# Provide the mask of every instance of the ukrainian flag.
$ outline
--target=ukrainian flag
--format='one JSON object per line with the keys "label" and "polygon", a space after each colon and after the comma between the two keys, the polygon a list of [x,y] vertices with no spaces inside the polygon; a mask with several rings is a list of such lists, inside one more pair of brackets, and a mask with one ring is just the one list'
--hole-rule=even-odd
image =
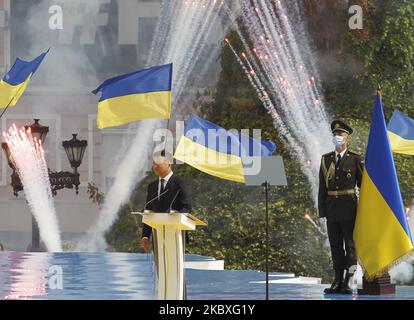
{"label": "ukrainian flag", "polygon": [[249,157],[268,156],[272,155],[276,148],[275,144],[270,141],[260,141],[234,131],[227,131],[221,127],[211,122],[196,116],[192,114],[185,129],[184,134],[179,143],[174,154],[174,158],[188,164],[197,169],[213,176],[228,180],[245,183],[242,161],[243,157]]}
{"label": "ukrainian flag", "polygon": [[15,106],[21,96],[25,90],[33,75],[36,71],[43,60],[45,56],[49,51],[48,50],[33,60],[29,62],[17,58],[13,66],[9,71],[3,78],[0,82],[0,108],[5,108],[9,106]]}
{"label": "ukrainian flag", "polygon": [[102,94],[98,104],[98,109],[97,124],[100,129],[110,127],[118,126],[141,119],[149,119],[153,118],[162,119],[169,119],[171,110],[172,64],[158,66],[115,77],[107,80],[92,92],[96,94],[100,91]]}
{"label": "ukrainian flag", "polygon": [[392,151],[398,153],[410,155],[414,155],[414,120],[410,118],[406,115],[402,113],[397,110],[395,110],[392,116],[388,125],[388,133],[391,145]]}
{"label": "ukrainian flag", "polygon": [[405,214],[395,167],[387,131],[380,95],[377,95],[366,154],[365,169],[363,175],[354,233],[354,237],[357,254],[365,272],[365,277],[369,279],[383,274],[409,252],[413,249],[411,235]]}

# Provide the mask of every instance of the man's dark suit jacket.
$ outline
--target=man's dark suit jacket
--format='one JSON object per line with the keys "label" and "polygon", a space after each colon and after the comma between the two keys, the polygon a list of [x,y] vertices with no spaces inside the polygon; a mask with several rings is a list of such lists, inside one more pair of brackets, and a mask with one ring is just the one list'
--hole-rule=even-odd
{"label": "man's dark suit jacket", "polygon": [[[191,213],[192,207],[192,196],[190,188],[185,182],[184,180],[175,174],[173,174],[168,181],[168,183],[164,187],[164,191],[169,190],[159,198],[160,200],[156,199],[147,205],[144,209],[153,211],[154,212],[169,212],[170,209],[185,213]],[[148,185],[147,198],[147,202],[157,197],[158,189],[159,179],[156,180]],[[142,237],[150,237],[152,232],[152,228],[145,224],[143,224]],[[174,200],[175,195],[176,199]]]}

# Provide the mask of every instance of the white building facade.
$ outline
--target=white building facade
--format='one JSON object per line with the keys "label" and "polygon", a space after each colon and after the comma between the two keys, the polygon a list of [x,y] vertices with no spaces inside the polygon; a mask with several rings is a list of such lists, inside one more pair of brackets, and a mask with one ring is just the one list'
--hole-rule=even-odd
{"label": "white building facade", "polygon": [[[17,57],[30,60],[51,47],[50,52],[43,62],[26,91],[16,106],[7,110],[0,122],[2,132],[7,130],[13,123],[19,126],[32,124],[34,118],[39,118],[42,125],[49,126],[49,132],[45,141],[45,147],[48,165],[52,171],[71,171],[70,165],[62,145],[62,140],[69,140],[73,133],[78,133],[78,138],[88,140],[88,146],[79,170],[81,183],[78,196],[70,189],[59,190],[55,200],[55,204],[63,240],[72,240],[84,232],[98,219],[98,206],[89,199],[87,192],[88,182],[95,183],[103,193],[112,181],[112,169],[114,160],[126,132],[125,128],[108,129],[103,131],[97,129],[96,122],[97,102],[99,98],[90,92],[106,78],[143,67],[151,44],[152,34],[156,25],[160,5],[158,1],[124,0],[120,1],[102,0],[91,1],[75,0],[52,1],[0,0],[0,72],[5,73]],[[9,250],[24,250],[31,240],[31,214],[22,191],[17,198],[13,194],[10,177],[12,170],[8,167],[6,157],[2,154],[0,165],[0,242]]]}

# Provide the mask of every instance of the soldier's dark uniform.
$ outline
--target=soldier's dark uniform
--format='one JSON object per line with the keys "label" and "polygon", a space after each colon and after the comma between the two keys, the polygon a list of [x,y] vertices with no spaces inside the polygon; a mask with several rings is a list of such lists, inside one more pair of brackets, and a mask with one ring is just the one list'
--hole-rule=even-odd
{"label": "soldier's dark uniform", "polygon": [[[343,282],[343,277],[344,271],[357,264],[355,249],[353,238],[353,233],[357,209],[357,198],[355,192],[355,186],[361,187],[363,168],[363,161],[361,156],[347,149],[338,164],[335,151],[326,154],[322,156],[319,177],[318,209],[320,218],[326,217],[328,234],[335,273],[335,279],[330,289],[325,290],[325,293],[330,293],[339,292],[343,289],[348,288],[349,277],[347,272],[346,280]],[[331,126],[332,132],[339,131],[344,131],[351,135],[353,130],[345,123],[339,120],[335,120]],[[340,287],[344,284],[344,288]]]}

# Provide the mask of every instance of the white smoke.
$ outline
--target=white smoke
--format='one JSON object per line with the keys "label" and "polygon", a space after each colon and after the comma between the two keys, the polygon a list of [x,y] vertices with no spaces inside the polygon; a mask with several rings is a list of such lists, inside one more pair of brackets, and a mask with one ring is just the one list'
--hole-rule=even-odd
{"label": "white smoke", "polygon": [[[389,270],[389,273],[393,282],[408,282],[413,279],[414,271],[413,265],[414,261],[414,256],[410,256],[404,261],[403,261]],[[411,235],[413,235],[414,227],[414,205],[412,205],[411,208],[406,208],[406,214],[409,227]]]}
{"label": "white smoke", "polygon": [[411,257],[406,260],[408,261],[404,261],[400,263],[394,267],[389,270],[389,274],[391,278],[393,283],[398,282],[409,282],[413,277],[413,268],[414,258]]}
{"label": "white smoke", "polygon": [[[217,24],[221,14],[222,2],[208,0],[196,2],[162,0],[161,5],[161,15],[156,29],[148,62],[148,66],[159,65],[173,62],[173,80],[172,113],[176,116],[182,114],[182,108],[180,104],[185,96],[186,85],[200,57],[205,49],[213,27]],[[108,191],[97,221],[89,230],[86,237],[78,243],[77,250],[82,251],[93,251],[106,249],[106,243],[104,239],[104,233],[112,226],[118,215],[119,210],[127,201],[135,186],[144,176],[149,167],[149,161],[153,148],[153,137],[155,130],[163,125],[164,121],[155,120],[151,121],[142,121],[137,125],[131,125],[129,131],[136,131],[133,139],[126,137],[123,142],[124,151],[119,154],[120,161],[115,176],[115,182]],[[221,38],[218,34],[217,45],[215,49],[210,51],[210,56],[215,54],[218,50]]]}
{"label": "white smoke", "polygon": [[147,120],[144,125],[138,126],[137,133],[127,153],[123,156],[115,173],[115,178],[114,183],[107,194],[102,208],[97,221],[88,231],[87,236],[78,243],[76,251],[89,251],[104,250],[107,245],[104,236],[104,232],[109,229],[117,218],[117,214],[121,206],[127,202],[132,191],[137,181],[143,177],[149,165],[148,156],[152,150],[152,137],[153,132],[159,125],[161,121],[153,120]]}

